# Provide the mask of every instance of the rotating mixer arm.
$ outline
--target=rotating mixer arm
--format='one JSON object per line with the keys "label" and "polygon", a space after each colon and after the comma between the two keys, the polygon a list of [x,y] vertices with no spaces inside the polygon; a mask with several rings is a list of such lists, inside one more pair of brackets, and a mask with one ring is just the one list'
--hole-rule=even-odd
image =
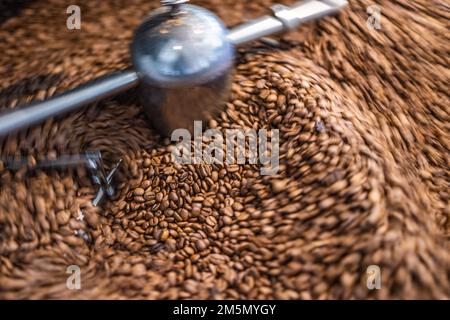
{"label": "rotating mixer arm", "polygon": [[[139,84],[139,76],[134,70],[126,70],[96,79],[81,86],[41,102],[35,102],[27,106],[8,111],[0,115],[0,137],[41,122],[50,117],[59,115],[76,110],[87,104],[107,98],[132,88]],[[245,23],[230,30],[226,38],[233,44],[237,46],[256,39],[273,34],[294,29],[305,22],[335,13],[347,5],[347,0],[307,0],[296,3],[292,6],[277,5],[272,8],[274,16],[267,16]],[[180,5],[186,0],[170,0],[172,4]]]}

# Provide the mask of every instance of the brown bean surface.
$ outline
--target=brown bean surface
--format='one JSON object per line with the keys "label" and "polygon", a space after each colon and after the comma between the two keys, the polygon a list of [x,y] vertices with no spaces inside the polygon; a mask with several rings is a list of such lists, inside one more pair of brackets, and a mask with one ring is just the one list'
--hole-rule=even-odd
{"label": "brown bean surface", "polygon": [[[383,15],[381,30],[368,30],[366,9],[374,1],[356,0],[340,15],[305,25],[282,39],[252,43],[239,50],[231,97],[221,115],[210,121],[209,126],[221,130],[232,128],[280,130],[280,171],[274,176],[261,176],[259,165],[176,165],[170,159],[172,144],[150,128],[133,91],[1,140],[0,156],[29,155],[30,163],[45,155],[54,156],[94,149],[101,150],[108,167],[120,158],[124,160],[118,176],[117,197],[96,208],[90,203],[96,192],[84,172],[8,172],[0,161],[0,298],[70,298],[225,299],[450,298],[449,216],[450,212],[448,54],[448,8],[441,2],[394,0],[378,0]],[[43,99],[109,72],[130,67],[129,44],[134,29],[159,1],[138,0],[130,1],[78,1],[82,9],[82,29],[69,31],[65,27],[67,0],[44,0],[31,2],[12,16],[0,19],[0,108],[13,108],[34,99]],[[218,13],[228,26],[265,14],[272,1],[218,0],[195,1]],[[82,291],[66,289],[66,267],[75,264],[82,268]],[[371,265],[381,266],[382,289],[368,291],[366,268]],[[86,219],[77,220],[80,210]]]}

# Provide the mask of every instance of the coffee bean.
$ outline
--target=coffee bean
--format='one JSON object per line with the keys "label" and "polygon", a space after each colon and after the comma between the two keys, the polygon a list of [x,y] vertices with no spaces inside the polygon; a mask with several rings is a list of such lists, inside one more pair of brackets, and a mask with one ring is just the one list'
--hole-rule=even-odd
{"label": "coffee bean", "polygon": [[146,268],[144,264],[140,263],[141,264],[137,264],[132,267],[132,272],[134,276],[139,277],[145,276],[147,272]]}
{"label": "coffee bean", "polygon": [[210,226],[213,227],[217,224],[217,220],[212,216],[208,216],[206,219],[206,223]]}
{"label": "coffee bean", "polygon": [[145,180],[140,184],[140,187],[145,190],[151,185],[151,180],[147,180],[149,179]]}
{"label": "coffee bean", "polygon": [[203,240],[197,240],[195,244],[196,248],[198,251],[202,251],[206,249],[207,247],[207,245],[205,241]]}
{"label": "coffee bean", "polygon": [[169,235],[169,231],[166,229],[165,229],[161,232],[160,237],[160,241],[164,241],[168,239]]}
{"label": "coffee bean", "polygon": [[225,225],[231,225],[233,221],[232,218],[228,216],[224,216],[222,219]]}
{"label": "coffee bean", "polygon": [[191,214],[194,217],[198,217],[200,215],[201,211],[201,204],[195,203],[193,206]]}
{"label": "coffee bean", "polygon": [[233,210],[238,211],[242,211],[244,207],[243,206],[240,202],[234,202],[232,205]]}
{"label": "coffee bean", "polygon": [[189,246],[185,246],[187,247],[183,247],[185,248],[183,249],[185,253],[189,256],[193,255],[195,252],[192,247]]}
{"label": "coffee bean", "polygon": [[178,197],[176,193],[177,192],[172,191],[169,195],[169,199],[173,201],[178,201]]}
{"label": "coffee bean", "polygon": [[272,190],[274,193],[278,193],[284,191],[282,190],[286,190],[287,185],[286,187],[287,182],[282,180],[273,180],[271,186],[272,186]]}
{"label": "coffee bean", "polygon": [[66,211],[59,211],[56,215],[56,217],[58,224],[63,225],[67,224],[68,223],[71,216],[70,212]]}

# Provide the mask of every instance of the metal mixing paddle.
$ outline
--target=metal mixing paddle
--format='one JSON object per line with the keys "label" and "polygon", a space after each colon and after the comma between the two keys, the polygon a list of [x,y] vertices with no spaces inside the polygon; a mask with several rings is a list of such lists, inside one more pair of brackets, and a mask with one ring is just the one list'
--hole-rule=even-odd
{"label": "metal mixing paddle", "polygon": [[335,13],[347,5],[347,0],[312,0],[302,1],[291,6],[276,5],[272,7],[273,16],[266,16],[249,22],[227,31],[221,20],[211,12],[199,6],[185,4],[186,0],[161,0],[163,6],[151,13],[135,32],[131,47],[131,53],[134,70],[127,70],[102,77],[42,102],[38,102],[7,112],[0,116],[0,136],[5,135],[41,122],[50,117],[76,110],[85,105],[114,95],[137,86],[144,110],[155,128],[163,135],[170,135],[173,130],[184,127],[192,132],[195,120],[205,121],[222,109],[230,89],[235,53],[235,46],[266,36],[293,29],[305,22]]}

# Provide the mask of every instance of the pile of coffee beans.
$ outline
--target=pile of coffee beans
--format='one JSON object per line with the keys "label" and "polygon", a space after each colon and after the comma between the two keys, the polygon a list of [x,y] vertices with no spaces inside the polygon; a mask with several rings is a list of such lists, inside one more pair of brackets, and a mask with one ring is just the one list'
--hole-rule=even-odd
{"label": "pile of coffee beans", "polygon": [[[173,143],[150,128],[133,91],[1,140],[0,156],[25,155],[29,160],[100,149],[108,167],[123,158],[117,181],[117,196],[98,207],[91,205],[95,192],[84,170],[64,171],[10,172],[0,163],[0,298],[34,298],[259,299],[414,298],[450,298],[449,216],[450,212],[449,131],[447,56],[447,13],[444,5],[427,6],[427,1],[377,1],[383,12],[381,30],[368,30],[366,8],[374,3],[368,0],[355,0],[343,14],[307,25],[283,39],[270,39],[240,48],[231,95],[223,112],[207,124],[209,128],[226,129],[280,130],[280,165],[276,175],[260,175],[261,164],[179,164],[172,160]],[[158,1],[82,1],[82,29],[65,30],[65,0],[44,0],[29,3],[4,19],[0,31],[0,107],[12,108],[34,99],[42,99],[103,74],[129,66],[128,46],[133,31],[147,11],[158,6]],[[262,14],[273,1],[193,1],[218,13],[229,26]],[[81,269],[81,289],[75,290],[67,287],[67,267],[75,265]],[[370,272],[374,266],[381,274],[380,290],[373,290],[378,275]]]}

